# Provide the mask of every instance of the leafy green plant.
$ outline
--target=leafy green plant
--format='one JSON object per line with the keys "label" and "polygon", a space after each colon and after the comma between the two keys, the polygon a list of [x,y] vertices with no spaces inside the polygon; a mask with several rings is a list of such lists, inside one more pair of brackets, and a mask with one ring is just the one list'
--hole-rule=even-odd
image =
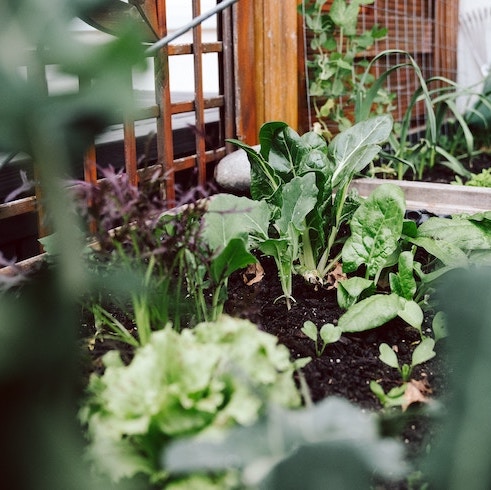
{"label": "leafy green plant", "polygon": [[[345,0],[334,0],[328,12],[323,11],[328,0],[304,0],[298,10],[303,14],[306,26],[312,34],[311,45],[314,55],[308,62],[310,83],[309,94],[313,99],[317,120],[327,138],[331,139],[332,135],[327,122],[332,121],[337,124],[340,131],[350,127],[353,123],[345,112],[346,107],[355,100],[363,70],[367,63],[363,55],[377,40],[386,36],[387,29],[376,25],[369,30],[361,32],[357,29],[361,5],[373,4],[374,0],[357,0],[349,2]],[[379,87],[373,106],[374,113],[380,113],[390,110],[393,98],[383,88]],[[373,77],[369,80],[367,76],[364,81],[367,86],[374,82]]]}
{"label": "leafy green plant", "polygon": [[[328,345],[337,342],[340,338],[342,334],[342,330],[331,323],[325,324],[318,330],[316,325],[311,321],[305,321],[301,330],[307,337],[314,341],[317,356],[321,356]],[[321,345],[319,341],[319,336],[322,343]]]}
{"label": "leafy green plant", "polygon": [[482,169],[480,173],[476,174],[471,172],[469,178],[464,182],[460,176],[456,175],[455,180],[452,184],[463,185],[477,187],[487,187],[487,188],[491,187],[491,169]]}
{"label": "leafy green plant", "polygon": [[[401,251],[401,242],[403,237],[405,202],[402,190],[394,184],[384,184],[375,189],[372,193],[359,207],[355,212],[350,223],[351,234],[344,244],[342,251],[343,270],[349,273],[356,271],[362,264],[365,269],[365,278],[354,277],[340,282],[338,289],[338,303],[349,310],[339,320],[338,326],[348,333],[377,327],[398,316],[416,328],[421,329],[423,313],[420,307],[414,300],[417,288],[414,276],[413,251]],[[390,294],[375,294],[382,270],[395,265],[399,266],[397,272],[391,272],[389,276]]]}
{"label": "leafy green plant", "polygon": [[405,401],[405,396],[408,385],[413,369],[417,365],[422,364],[433,358],[436,354],[434,350],[435,340],[427,337],[420,342],[412,352],[410,364],[400,364],[396,353],[388,344],[384,343],[380,344],[379,349],[380,352],[379,359],[389,366],[398,370],[401,376],[403,383],[399,386],[394,387],[385,394],[383,387],[376,381],[372,380],[370,383],[370,389],[378,398],[383,406],[387,407],[404,405]]}
{"label": "leafy green plant", "polygon": [[291,278],[296,270],[312,283],[322,283],[339,258],[339,254],[333,255],[333,250],[338,243],[341,227],[349,218],[357,203],[350,199],[349,186],[355,174],[367,166],[380,151],[380,145],[389,136],[392,125],[392,117],[385,115],[365,121],[342,132],[328,145],[324,139],[313,131],[300,136],[283,122],[265,123],[259,134],[261,145],[259,153],[249,146],[237,140],[231,141],[247,152],[251,165],[251,195],[254,200],[264,201],[271,206],[271,226],[265,235],[263,225],[261,234],[255,237],[256,246],[264,253],[273,257],[277,264],[284,295],[289,306],[292,299]]}
{"label": "leafy green plant", "polygon": [[135,351],[135,356],[129,365],[123,365],[118,351],[111,351],[103,358],[106,368],[103,375],[92,375],[88,389],[88,397],[81,411],[81,419],[86,423],[90,441],[89,454],[96,467],[116,481],[145,473],[151,482],[161,484],[168,481],[169,471],[160,468],[160,454],[164,447],[176,438],[201,433],[218,434],[235,425],[249,425],[256,422],[268,403],[294,408],[300,404],[300,396],[293,379],[294,370],[309,361],[304,359],[291,363],[287,348],[278,344],[277,338],[261,331],[248,321],[223,316],[216,322],[199,324],[193,329],[185,329],[179,334],[168,325],[165,329],[152,333],[148,343]]}
{"label": "leafy green plant", "polygon": [[[490,213],[479,213],[470,216],[458,215],[448,218],[431,217],[418,227],[413,221],[404,220],[405,202],[401,189],[393,184],[382,184],[356,210],[350,222],[351,234],[343,246],[342,255],[344,271],[352,274],[360,268],[364,269],[365,277],[352,277],[340,282],[338,289],[338,303],[348,311],[339,318],[338,325],[344,332],[357,332],[377,327],[398,316],[421,332],[423,309],[426,305],[427,297],[446,273],[455,268],[465,268],[473,264],[488,264],[491,252]],[[387,280],[391,292],[380,290],[379,279],[385,269],[389,271]],[[425,265],[414,259],[416,252],[415,246],[420,248],[429,256]],[[437,326],[442,336],[444,330]]]}

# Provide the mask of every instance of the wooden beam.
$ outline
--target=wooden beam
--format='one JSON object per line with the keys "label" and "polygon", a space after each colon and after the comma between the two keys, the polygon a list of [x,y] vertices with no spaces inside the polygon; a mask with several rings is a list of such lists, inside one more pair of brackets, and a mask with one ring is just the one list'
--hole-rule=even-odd
{"label": "wooden beam", "polygon": [[281,120],[286,122],[296,130],[298,123],[298,74],[297,55],[298,45],[297,41],[298,17],[296,0],[283,0],[279,2],[271,0],[251,0],[247,2],[239,2],[234,7],[234,24],[235,28],[234,41],[237,112],[237,137],[250,144],[256,144],[260,126],[267,121]]}

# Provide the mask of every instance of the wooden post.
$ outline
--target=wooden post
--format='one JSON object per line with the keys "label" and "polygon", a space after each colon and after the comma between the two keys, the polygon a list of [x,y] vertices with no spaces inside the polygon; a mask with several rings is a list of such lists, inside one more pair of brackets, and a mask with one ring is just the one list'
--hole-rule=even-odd
{"label": "wooden post", "polygon": [[457,73],[457,42],[458,28],[459,6],[459,0],[446,1],[442,0],[435,0],[435,7],[434,58],[434,74],[443,76],[455,81]]}
{"label": "wooden post", "polygon": [[238,2],[234,7],[235,34],[234,36],[237,113],[237,137],[251,145],[257,143],[259,129],[263,123],[273,120],[285,121],[296,130],[298,125],[298,85],[297,52],[298,48],[297,35],[298,27],[297,0],[250,0],[246,2]]}

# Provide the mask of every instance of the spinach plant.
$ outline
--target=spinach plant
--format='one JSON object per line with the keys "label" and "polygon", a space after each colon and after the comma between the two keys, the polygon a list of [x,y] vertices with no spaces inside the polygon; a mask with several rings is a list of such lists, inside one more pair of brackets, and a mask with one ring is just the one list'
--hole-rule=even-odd
{"label": "spinach plant", "polygon": [[396,353],[387,343],[382,343],[379,347],[380,354],[379,359],[389,366],[398,370],[401,376],[403,383],[399,386],[393,388],[386,394],[380,383],[374,380],[370,381],[370,389],[379,399],[383,405],[387,407],[404,405],[406,392],[413,368],[417,365],[422,364],[433,358],[436,354],[434,350],[435,340],[430,338],[424,338],[416,347],[412,353],[410,364],[400,364]]}
{"label": "spinach plant", "polygon": [[379,359],[386,364],[398,370],[401,376],[403,382],[407,382],[410,378],[413,369],[416,365],[424,363],[431,359],[436,355],[434,351],[435,341],[430,338],[425,338],[417,345],[412,354],[410,364],[400,364],[395,352],[387,343],[382,343],[379,347],[380,354]]}
{"label": "spinach plant", "polygon": [[[351,234],[343,247],[342,253],[343,269],[350,274],[361,269],[365,271],[365,277],[352,277],[340,282],[338,289],[338,303],[348,311],[339,318],[338,326],[345,332],[357,332],[377,327],[398,316],[420,331],[422,338],[421,325],[424,317],[422,308],[426,306],[427,297],[436,283],[449,271],[456,268],[466,268],[472,265],[489,263],[491,251],[491,216],[489,212],[468,216],[459,214],[450,218],[432,217],[418,226],[412,221],[404,220],[405,202],[401,189],[395,185],[386,183],[378,187],[356,210],[350,222]],[[383,270],[388,271],[387,280],[390,292],[380,289],[379,280]],[[428,257],[427,263],[423,264],[414,258],[418,249],[422,250]],[[444,335],[442,328],[438,325],[439,335]]]}
{"label": "spinach plant", "polygon": [[[360,79],[367,62],[363,55],[377,40],[386,36],[387,29],[376,25],[361,32],[358,28],[360,9],[363,5],[373,4],[375,0],[356,0],[349,2],[345,0],[334,0],[328,12],[324,10],[328,0],[304,0],[299,10],[304,16],[306,27],[312,34],[310,46],[314,53],[312,58],[308,63],[310,81],[309,94],[313,99],[317,122],[322,128],[323,134],[331,140],[332,136],[328,122],[333,121],[341,131],[351,126],[353,122],[345,111],[346,107],[355,100],[357,92],[360,88]],[[388,94],[381,85],[377,91],[377,96],[374,106],[374,112],[380,114],[390,109],[394,96]],[[370,80],[365,77],[365,84],[370,85],[374,80],[372,76]]]}
{"label": "spinach plant", "polygon": [[291,278],[295,271],[312,283],[323,284],[327,274],[334,267],[340,256],[335,249],[338,243],[341,226],[346,223],[356,205],[349,196],[349,186],[354,176],[369,164],[378,154],[380,146],[389,136],[392,126],[392,118],[388,115],[371,118],[342,132],[328,145],[322,137],[313,131],[300,136],[283,122],[266,123],[261,129],[259,136],[261,144],[260,151],[256,152],[253,148],[237,140],[231,141],[247,152],[251,166],[251,195],[254,200],[265,201],[271,208],[271,225],[267,232],[257,236],[256,245],[263,253],[273,256],[277,264],[284,295],[289,306],[292,299]]}
{"label": "spinach plant", "polygon": [[[365,272],[365,278],[355,277],[340,282],[338,289],[338,303],[349,310],[339,319],[339,327],[345,331],[353,332],[377,327],[398,316],[420,330],[423,319],[423,313],[419,305],[413,300],[417,287],[413,269],[413,252],[401,250],[404,223],[405,201],[402,190],[394,184],[383,184],[373,191],[371,195],[356,210],[350,222],[351,233],[344,245],[342,251],[343,270],[348,273],[354,272],[363,265]],[[398,271],[389,274],[390,294],[373,294],[376,290],[382,270],[397,264]]]}

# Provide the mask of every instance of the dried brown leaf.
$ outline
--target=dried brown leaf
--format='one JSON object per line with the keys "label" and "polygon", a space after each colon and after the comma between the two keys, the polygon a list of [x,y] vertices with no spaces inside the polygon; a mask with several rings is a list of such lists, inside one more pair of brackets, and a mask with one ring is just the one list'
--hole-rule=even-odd
{"label": "dried brown leaf", "polygon": [[346,274],[343,272],[342,268],[342,264],[338,262],[335,267],[332,271],[328,273],[325,283],[326,284],[328,285],[327,289],[330,290],[338,287],[338,282],[347,278]]}
{"label": "dried brown leaf", "polygon": [[404,402],[401,406],[404,412],[412,403],[427,403],[429,400],[426,395],[431,394],[431,389],[425,381],[417,380],[412,380],[408,382],[404,395]]}
{"label": "dried brown leaf", "polygon": [[257,262],[248,266],[242,277],[244,282],[248,287],[259,282],[262,280],[265,274],[264,270],[260,262]]}

